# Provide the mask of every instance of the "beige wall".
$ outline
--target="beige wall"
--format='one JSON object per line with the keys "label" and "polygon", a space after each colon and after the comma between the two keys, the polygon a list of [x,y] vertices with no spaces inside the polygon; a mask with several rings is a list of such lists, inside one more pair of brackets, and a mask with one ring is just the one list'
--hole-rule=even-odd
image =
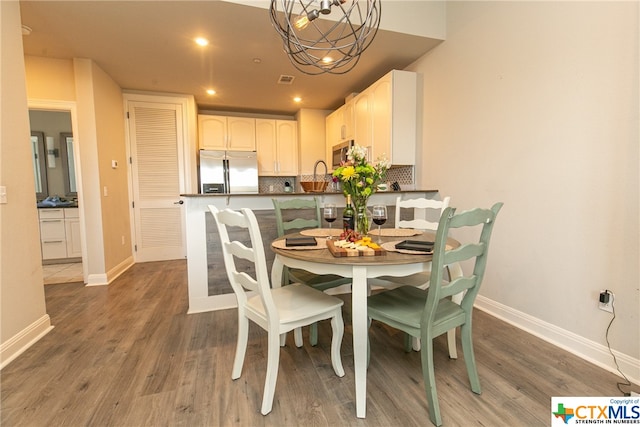
{"label": "beige wall", "polygon": [[[133,263],[130,241],[128,198],[128,192],[125,157],[123,98],[120,89],[111,78],[92,61],[87,59],[74,59],[75,87],[78,111],[78,139],[80,143],[80,162],[82,166],[82,198],[87,216],[85,228],[91,235],[91,239],[87,238],[87,247],[88,257],[91,261],[89,267],[89,284],[106,284]],[[119,160],[119,169],[111,169],[111,160]],[[125,244],[120,241],[124,234]]]}
{"label": "beige wall", "polygon": [[[548,333],[554,326],[606,347],[605,334],[611,315],[596,308],[599,290],[610,289],[615,293],[616,318],[610,330],[611,348],[627,356],[628,366],[637,363],[627,374],[640,379],[640,337],[639,173],[638,2],[449,2],[447,12],[447,40],[408,68],[423,74],[424,110],[421,187],[439,189],[456,207],[488,206],[500,200],[505,203],[495,227],[487,275],[480,293],[505,314],[530,325],[542,322]],[[611,356],[602,352],[603,360],[612,365]]]}
{"label": "beige wall", "polygon": [[[131,258],[132,254],[131,250],[128,183],[127,178],[127,167],[125,143],[125,132],[123,98],[120,87],[100,68],[93,64],[93,76],[96,123],[96,132],[98,136],[98,168],[102,193],[103,238],[106,270],[110,272],[120,264]],[[112,168],[112,160],[118,161],[118,168]],[[107,187],[107,196],[103,191]]]}
{"label": "beige wall", "polygon": [[0,64],[0,91],[2,95],[0,102],[0,185],[5,186],[7,191],[7,204],[0,204],[0,349],[0,367],[4,365],[17,356],[28,343],[49,330],[50,322],[45,306],[39,238],[39,228],[34,193],[34,178],[31,165],[31,151],[28,143],[30,131],[29,126],[20,22],[19,2],[4,2],[0,3],[0,38],[2,57]]}
{"label": "beige wall", "polygon": [[[322,160],[326,161],[326,120],[325,120],[330,111],[323,110],[301,109],[296,115],[296,119],[298,123],[299,135],[299,167],[300,175],[306,175],[313,174],[314,165],[317,160]],[[323,167],[318,165],[318,173],[324,173]],[[328,169],[332,166],[328,164]]]}
{"label": "beige wall", "polygon": [[[49,101],[68,101],[76,103],[78,135],[75,135],[79,148],[79,195],[86,233],[86,256],[85,261],[89,284],[106,284],[125,267],[132,263],[131,236],[129,210],[123,103],[122,90],[108,75],[89,59],[62,60],[27,56],[25,60],[28,92],[29,99]],[[111,160],[118,160],[118,169],[111,169]],[[106,186],[107,196],[103,195]]]}
{"label": "beige wall", "polygon": [[75,101],[75,90],[73,60],[26,56],[24,58],[26,73],[28,96],[31,99],[45,99],[61,101]]}

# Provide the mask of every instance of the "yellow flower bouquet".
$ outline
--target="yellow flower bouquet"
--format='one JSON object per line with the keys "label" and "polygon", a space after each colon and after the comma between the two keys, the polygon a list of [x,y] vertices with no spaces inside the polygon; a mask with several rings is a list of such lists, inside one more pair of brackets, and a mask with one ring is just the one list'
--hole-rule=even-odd
{"label": "yellow flower bouquet", "polygon": [[375,164],[369,163],[366,158],[366,148],[356,145],[349,149],[347,156],[347,161],[343,163],[333,171],[333,182],[341,182],[344,195],[350,195],[357,215],[356,222],[356,231],[363,235],[367,233],[369,229],[369,220],[366,215],[366,208],[369,197],[376,192],[378,185],[383,182],[389,167],[388,161],[384,157],[378,158]]}

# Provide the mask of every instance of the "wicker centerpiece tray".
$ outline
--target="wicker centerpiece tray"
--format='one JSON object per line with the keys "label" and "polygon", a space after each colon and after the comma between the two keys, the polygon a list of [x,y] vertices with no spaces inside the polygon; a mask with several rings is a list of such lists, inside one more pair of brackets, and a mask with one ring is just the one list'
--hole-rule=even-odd
{"label": "wicker centerpiece tray", "polygon": [[333,256],[337,257],[368,256],[378,256],[385,255],[386,251],[382,248],[375,248],[366,247],[362,249],[354,249],[348,248],[336,247],[333,240],[326,240],[327,247]]}

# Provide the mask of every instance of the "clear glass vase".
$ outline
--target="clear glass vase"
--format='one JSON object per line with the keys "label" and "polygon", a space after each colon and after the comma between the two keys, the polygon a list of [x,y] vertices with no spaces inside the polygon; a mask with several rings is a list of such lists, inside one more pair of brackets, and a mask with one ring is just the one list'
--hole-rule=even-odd
{"label": "clear glass vase", "polygon": [[370,227],[372,214],[367,210],[367,206],[366,201],[361,204],[356,204],[355,208],[356,212],[356,231],[362,236],[367,235]]}

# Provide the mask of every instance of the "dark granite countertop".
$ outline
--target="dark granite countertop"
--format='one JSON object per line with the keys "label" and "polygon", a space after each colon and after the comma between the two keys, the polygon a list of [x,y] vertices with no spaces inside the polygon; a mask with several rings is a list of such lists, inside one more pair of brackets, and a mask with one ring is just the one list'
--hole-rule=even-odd
{"label": "dark granite countertop", "polygon": [[[326,192],[318,193],[296,192],[266,192],[264,193],[257,193],[237,194],[225,193],[203,194],[181,194],[182,197],[232,197],[236,196],[241,197],[258,197],[289,196],[309,196],[332,195],[341,195],[341,192]],[[419,189],[417,190],[403,190],[395,192],[394,191],[378,192],[379,193],[395,193],[399,194],[406,193],[429,193],[438,192],[438,190],[432,189]]]}
{"label": "dark granite countertop", "polygon": [[45,206],[37,205],[37,208],[40,209],[51,209],[70,208],[78,208],[78,204],[79,203],[75,202],[71,204],[64,204],[53,206]]}

